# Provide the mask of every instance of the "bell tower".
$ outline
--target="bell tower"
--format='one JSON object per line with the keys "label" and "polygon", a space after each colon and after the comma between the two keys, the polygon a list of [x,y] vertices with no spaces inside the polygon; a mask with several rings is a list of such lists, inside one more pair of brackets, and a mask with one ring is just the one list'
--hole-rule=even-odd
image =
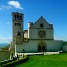
{"label": "bell tower", "polygon": [[[17,41],[19,42],[20,40],[23,41],[23,37],[24,37],[23,34],[23,25],[24,17],[23,19],[24,15],[24,14],[17,12],[13,12],[12,15],[12,26],[13,30],[12,35],[13,33],[13,39],[12,37],[13,41],[13,44],[16,40]],[[22,39],[20,39],[21,37]]]}

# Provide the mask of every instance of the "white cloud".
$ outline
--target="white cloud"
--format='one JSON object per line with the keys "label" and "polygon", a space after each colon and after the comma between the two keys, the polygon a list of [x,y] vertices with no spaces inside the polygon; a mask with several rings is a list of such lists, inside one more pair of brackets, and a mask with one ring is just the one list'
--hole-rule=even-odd
{"label": "white cloud", "polygon": [[6,10],[15,8],[18,9],[24,9],[20,6],[22,5],[17,1],[9,1],[8,0],[7,5],[0,5],[0,10]]}
{"label": "white cloud", "polygon": [[8,4],[14,7],[19,9],[23,9],[18,1],[8,1]]}
{"label": "white cloud", "polygon": [[0,36],[0,43],[10,43],[12,41],[12,37],[4,37]]}
{"label": "white cloud", "polygon": [[13,7],[9,6],[0,5],[0,10],[11,9]]}

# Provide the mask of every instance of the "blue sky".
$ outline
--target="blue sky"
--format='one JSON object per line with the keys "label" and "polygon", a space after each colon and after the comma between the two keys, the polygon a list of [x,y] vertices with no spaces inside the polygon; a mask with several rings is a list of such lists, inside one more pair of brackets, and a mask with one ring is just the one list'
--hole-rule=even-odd
{"label": "blue sky", "polygon": [[16,11],[20,12],[24,14],[24,29],[27,29],[27,25],[29,21],[35,22],[39,17],[40,19],[40,16],[43,16],[49,23],[53,23],[54,27],[54,36],[55,40],[59,39],[57,40],[62,40],[67,41],[67,0],[0,0],[0,43],[6,43],[4,42],[8,43],[12,41],[12,20],[11,13]]}

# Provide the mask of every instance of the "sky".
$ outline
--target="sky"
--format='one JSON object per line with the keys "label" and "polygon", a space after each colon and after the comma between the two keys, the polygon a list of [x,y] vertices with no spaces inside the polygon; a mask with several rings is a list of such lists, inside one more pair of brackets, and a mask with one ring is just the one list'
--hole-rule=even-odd
{"label": "sky", "polygon": [[67,0],[0,0],[0,43],[10,43],[12,40],[12,12],[17,12],[17,11],[24,14],[24,29],[27,29],[28,27],[28,22],[33,22],[33,23],[37,21],[40,17],[41,16],[42,16],[49,22],[47,23],[52,23],[54,28],[54,39],[57,40],[62,40],[67,41]]}

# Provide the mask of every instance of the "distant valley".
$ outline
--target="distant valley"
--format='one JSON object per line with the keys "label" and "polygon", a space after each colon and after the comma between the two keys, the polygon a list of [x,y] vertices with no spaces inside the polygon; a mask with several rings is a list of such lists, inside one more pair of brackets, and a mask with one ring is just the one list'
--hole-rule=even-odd
{"label": "distant valley", "polygon": [[6,43],[0,43],[0,48],[1,48],[10,44]]}

